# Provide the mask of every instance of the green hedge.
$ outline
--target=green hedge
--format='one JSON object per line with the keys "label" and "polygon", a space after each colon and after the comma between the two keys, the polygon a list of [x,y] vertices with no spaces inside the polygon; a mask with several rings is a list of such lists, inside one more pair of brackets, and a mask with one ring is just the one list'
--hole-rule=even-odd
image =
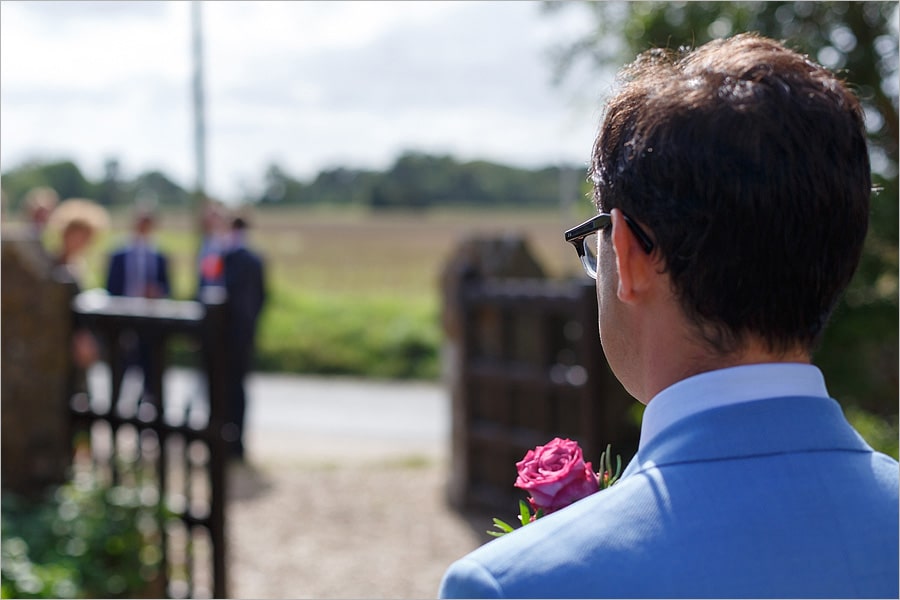
{"label": "green hedge", "polygon": [[439,375],[440,328],[437,307],[426,299],[339,295],[297,291],[278,286],[271,293],[270,302],[260,323],[255,364],[257,370],[272,372],[334,374],[397,379],[436,379]]}

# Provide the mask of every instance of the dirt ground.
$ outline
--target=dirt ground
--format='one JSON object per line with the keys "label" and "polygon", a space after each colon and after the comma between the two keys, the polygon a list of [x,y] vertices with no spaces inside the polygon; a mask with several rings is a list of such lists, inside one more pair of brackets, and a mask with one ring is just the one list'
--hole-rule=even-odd
{"label": "dirt ground", "polygon": [[345,598],[436,598],[443,570],[453,561],[490,539],[484,532],[491,525],[490,514],[461,515],[448,506],[445,499],[447,459],[427,455],[375,456],[366,461],[328,460],[319,457],[270,455],[229,467],[229,501],[227,512],[228,566],[228,596],[235,598]]}

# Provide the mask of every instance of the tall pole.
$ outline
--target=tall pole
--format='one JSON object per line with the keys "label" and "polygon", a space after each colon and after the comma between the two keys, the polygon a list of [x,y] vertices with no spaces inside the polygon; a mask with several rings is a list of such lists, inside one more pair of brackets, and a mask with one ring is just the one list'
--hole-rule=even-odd
{"label": "tall pole", "polygon": [[206,141],[203,78],[202,30],[201,25],[201,2],[197,0],[192,0],[191,4],[192,12],[192,34],[193,79],[194,131],[194,137],[196,168],[195,192],[201,200],[205,192],[206,182],[206,150],[205,145]]}
{"label": "tall pole", "polygon": [[[191,0],[193,74],[194,137],[196,177],[194,195],[194,203],[197,237],[197,254],[193,264],[197,265],[203,242],[203,213],[206,207],[206,140],[202,41],[201,0]],[[210,510],[214,525],[210,532],[212,538],[213,598],[226,598],[226,559],[227,551],[224,514],[225,472],[220,462],[215,468],[211,459],[211,476],[212,496]],[[213,408],[213,403],[220,399],[222,390],[218,386],[222,377],[221,364],[223,355],[219,352],[207,368],[212,370],[209,374],[210,425],[214,436],[220,437],[221,419],[215,416],[222,405]],[[217,439],[212,446],[212,452],[221,454],[223,447],[222,439]],[[216,348],[208,348],[207,352],[216,353]],[[216,322],[207,315],[207,323]],[[221,321],[221,307],[216,314]],[[220,461],[224,458],[220,456],[215,459]]]}
{"label": "tall pole", "polygon": [[195,181],[192,197],[194,228],[196,236],[194,263],[199,269],[199,261],[203,246],[205,234],[203,221],[207,203],[206,188],[206,139],[203,76],[202,30],[201,25],[201,0],[191,0],[192,47],[193,71],[192,83],[194,118]]}

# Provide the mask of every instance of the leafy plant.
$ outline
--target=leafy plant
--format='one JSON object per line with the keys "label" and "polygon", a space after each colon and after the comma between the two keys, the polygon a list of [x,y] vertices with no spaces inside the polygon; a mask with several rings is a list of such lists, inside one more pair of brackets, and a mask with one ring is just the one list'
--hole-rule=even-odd
{"label": "leafy plant", "polygon": [[10,494],[4,494],[2,504],[2,565],[0,577],[0,592],[3,598],[131,598],[154,594],[153,584],[159,582],[162,565],[161,534],[159,530],[161,511],[156,488],[151,486],[123,485],[108,485],[88,471],[80,471],[67,483],[57,488],[38,501]]}

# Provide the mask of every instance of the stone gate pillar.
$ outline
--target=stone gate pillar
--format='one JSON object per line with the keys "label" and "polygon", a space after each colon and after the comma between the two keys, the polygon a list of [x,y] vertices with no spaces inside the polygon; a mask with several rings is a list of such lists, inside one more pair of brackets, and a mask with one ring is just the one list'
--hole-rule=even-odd
{"label": "stone gate pillar", "polygon": [[65,482],[71,462],[71,441],[69,437],[69,418],[66,394],[70,368],[72,319],[70,302],[75,290],[74,283],[55,280],[51,261],[38,241],[17,233],[4,231],[2,242],[2,263],[0,267],[0,368],[3,372],[0,390],[0,422],[2,426],[2,469],[0,475],[3,489],[24,494],[36,493],[48,485]]}

